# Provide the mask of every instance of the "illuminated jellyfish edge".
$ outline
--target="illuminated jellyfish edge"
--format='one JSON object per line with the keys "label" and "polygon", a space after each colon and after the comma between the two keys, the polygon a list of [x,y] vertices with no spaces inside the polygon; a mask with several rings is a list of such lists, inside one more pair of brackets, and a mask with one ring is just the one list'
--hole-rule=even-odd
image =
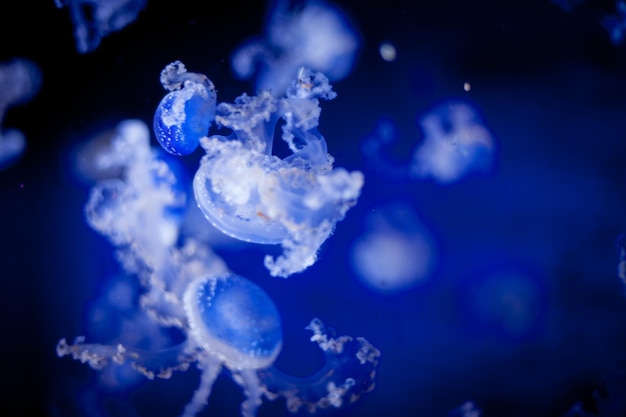
{"label": "illuminated jellyfish edge", "polygon": [[[198,206],[206,219],[216,228],[227,235],[242,241],[263,244],[278,244],[289,237],[289,231],[279,222],[272,220],[258,209],[252,216],[259,218],[244,217],[241,213],[231,214],[237,210],[231,205],[225,202],[223,198],[213,191],[213,184],[211,180],[211,161],[217,156],[208,154],[203,157],[193,180],[194,195]],[[235,146],[240,142],[234,141],[232,142],[220,142],[225,146]],[[202,140],[204,146],[209,141],[218,139],[208,138]],[[244,149],[239,149],[239,152],[248,152]]]}
{"label": "illuminated jellyfish edge", "polygon": [[[234,274],[229,273],[213,277],[197,279],[189,285],[183,296],[183,304],[188,317],[190,332],[195,342],[206,351],[216,356],[225,364],[228,369],[241,371],[251,369],[265,368],[272,365],[282,349],[282,325],[278,311],[272,300],[262,289],[252,282]],[[212,334],[209,329],[209,323],[206,323],[202,316],[201,306],[206,309],[206,303],[211,303],[218,285],[224,280],[230,280],[240,286],[242,285],[255,292],[255,296],[263,298],[258,304],[264,304],[264,308],[270,308],[270,319],[276,321],[278,329],[270,329],[279,332],[280,339],[274,348],[268,355],[260,356],[256,353],[244,352],[219,340],[217,335]],[[199,299],[204,290],[200,287],[211,285],[211,297],[204,300]]]}

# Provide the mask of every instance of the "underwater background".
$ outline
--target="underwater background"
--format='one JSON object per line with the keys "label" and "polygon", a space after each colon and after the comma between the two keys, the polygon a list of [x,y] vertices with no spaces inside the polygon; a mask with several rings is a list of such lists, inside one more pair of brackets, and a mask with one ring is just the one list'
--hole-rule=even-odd
{"label": "underwater background", "polygon": [[[626,48],[619,37],[620,3],[595,1],[561,3],[545,1],[388,1],[382,2],[334,1],[360,41],[350,72],[332,83],[338,98],[321,104],[320,129],[338,166],[363,172],[365,182],[358,200],[319,251],[317,263],[287,279],[272,277],[263,265],[264,255],[275,248],[240,242],[207,230],[214,251],[233,271],[262,287],[276,304],[283,320],[284,346],[275,366],[302,377],[320,368],[322,356],[305,327],[316,316],[343,335],[363,336],[381,351],[374,390],[353,404],[319,413],[330,416],[476,416],[458,409],[470,400],[484,417],[606,416],[626,415],[626,295],[618,271],[622,235],[626,230]],[[69,11],[50,0],[26,4],[12,1],[0,7],[7,24],[0,26],[0,62],[23,56],[41,69],[41,89],[29,102],[7,110],[1,126],[21,129],[28,143],[21,158],[0,171],[0,305],[4,334],[1,352],[5,362],[0,377],[0,415],[85,416],[178,416],[197,386],[198,372],[176,373],[170,380],[148,381],[134,375],[101,376],[87,366],[56,355],[55,347],[60,338],[82,335],[97,343],[114,337],[125,315],[135,314],[138,283],[124,273],[109,242],[85,223],[84,206],[97,176],[83,160],[99,137],[106,139],[121,120],[139,119],[149,124],[164,93],[158,78],[164,65],[181,59],[189,70],[206,74],[217,88],[220,99],[230,101],[242,93],[255,93],[254,82],[234,76],[230,58],[241,43],[264,32],[268,4],[252,1],[211,2],[210,6],[195,1],[148,1],[132,23],[104,37],[92,52],[77,52]],[[469,103],[492,140],[488,164],[450,181],[415,174],[414,156],[425,136],[423,117],[452,102]],[[222,374],[201,416],[237,416],[243,395],[239,387]],[[178,159],[180,179],[189,184],[201,155],[197,153]],[[134,289],[127,307],[112,297],[111,285],[122,280]],[[280,401],[264,402],[257,415],[278,417],[291,415]]]}

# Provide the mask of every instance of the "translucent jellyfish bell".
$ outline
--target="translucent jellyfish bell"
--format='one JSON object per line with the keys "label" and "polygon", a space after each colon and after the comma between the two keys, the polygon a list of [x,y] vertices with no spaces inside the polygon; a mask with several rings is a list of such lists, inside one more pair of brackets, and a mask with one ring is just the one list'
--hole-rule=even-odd
{"label": "translucent jellyfish bell", "polygon": [[198,147],[200,138],[206,135],[215,116],[216,102],[216,91],[212,82],[205,75],[187,72],[181,61],[175,61],[167,66],[161,73],[161,82],[164,88],[170,91],[161,101],[156,110],[153,123],[156,138],[164,149],[169,153],[180,156],[190,154]]}
{"label": "translucent jellyfish bell", "polygon": [[279,313],[274,303],[262,289],[250,281],[232,274],[227,274],[214,278],[200,279],[190,285],[185,294],[184,302],[188,317],[191,333],[197,344],[205,350],[218,356],[227,368],[236,370],[265,368],[273,364],[282,347],[282,325]]}

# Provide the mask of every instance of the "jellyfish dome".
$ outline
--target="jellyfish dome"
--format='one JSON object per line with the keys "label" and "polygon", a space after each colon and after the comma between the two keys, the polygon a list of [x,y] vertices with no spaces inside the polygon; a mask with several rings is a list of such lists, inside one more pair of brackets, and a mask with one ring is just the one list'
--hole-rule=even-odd
{"label": "jellyfish dome", "polygon": [[256,369],[268,367],[274,362],[282,347],[282,331],[280,315],[274,303],[262,289],[250,281],[236,275],[228,274],[213,278],[200,279],[191,284],[186,292],[184,302],[190,324],[191,334],[199,345],[218,356],[229,369]]}

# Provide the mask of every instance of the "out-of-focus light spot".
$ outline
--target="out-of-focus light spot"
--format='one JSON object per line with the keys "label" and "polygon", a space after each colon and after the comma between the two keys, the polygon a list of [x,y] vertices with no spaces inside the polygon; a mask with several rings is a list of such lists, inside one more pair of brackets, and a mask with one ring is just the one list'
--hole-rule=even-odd
{"label": "out-of-focus light spot", "polygon": [[396,49],[392,44],[388,43],[384,43],[380,45],[379,52],[384,61],[390,62],[394,61],[397,57],[397,53]]}
{"label": "out-of-focus light spot", "polygon": [[469,92],[471,89],[471,84],[469,82],[465,82],[463,86],[464,91]]}

